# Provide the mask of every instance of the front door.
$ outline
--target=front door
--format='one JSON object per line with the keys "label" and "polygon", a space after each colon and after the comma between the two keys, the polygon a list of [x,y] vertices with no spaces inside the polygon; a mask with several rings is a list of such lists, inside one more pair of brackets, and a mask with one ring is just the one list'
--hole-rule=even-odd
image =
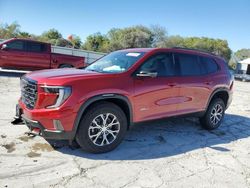
{"label": "front door", "polygon": [[[152,56],[142,64],[142,65],[136,72],[134,76],[134,103],[135,121],[147,120],[165,117],[174,115],[176,112],[178,102],[179,92],[179,88],[175,81],[175,69],[173,59],[171,53],[161,53]],[[151,77],[135,76],[139,73],[157,73],[157,77]]]}
{"label": "front door", "polygon": [[6,48],[0,51],[1,65],[2,67],[7,68],[23,69],[24,65],[25,67],[26,59],[25,42],[21,40],[13,40],[15,41],[11,41],[4,44],[6,44]]}

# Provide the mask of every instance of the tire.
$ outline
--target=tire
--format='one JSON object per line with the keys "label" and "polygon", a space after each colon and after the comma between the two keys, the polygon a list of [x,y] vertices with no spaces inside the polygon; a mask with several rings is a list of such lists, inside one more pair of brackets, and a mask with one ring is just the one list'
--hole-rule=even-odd
{"label": "tire", "polygon": [[220,126],[224,116],[225,110],[225,105],[223,100],[219,98],[215,98],[217,99],[212,100],[204,116],[200,118],[200,122],[203,127],[208,130],[212,130],[218,128]]}
{"label": "tire", "polygon": [[74,67],[68,64],[63,64],[58,67],[60,68],[71,68]]}
{"label": "tire", "polygon": [[[93,153],[103,153],[108,152],[116,148],[122,141],[126,133],[127,129],[127,120],[126,116],[120,107],[112,103],[108,102],[101,102],[92,106],[81,119],[76,136],[76,140],[83,150]],[[113,126],[110,126],[112,122]]]}

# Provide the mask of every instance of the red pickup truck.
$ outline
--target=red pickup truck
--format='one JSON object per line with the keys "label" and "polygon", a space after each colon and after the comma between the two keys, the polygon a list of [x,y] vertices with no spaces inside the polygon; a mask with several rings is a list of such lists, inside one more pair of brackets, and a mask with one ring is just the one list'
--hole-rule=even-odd
{"label": "red pickup truck", "polygon": [[0,67],[3,68],[11,69],[30,70],[34,70],[47,69],[72,67],[79,68],[86,66],[84,65],[85,57],[80,57],[69,55],[59,54],[55,53],[51,53],[51,44],[42,42],[34,41],[27,39],[21,39],[13,38],[0,43]]}

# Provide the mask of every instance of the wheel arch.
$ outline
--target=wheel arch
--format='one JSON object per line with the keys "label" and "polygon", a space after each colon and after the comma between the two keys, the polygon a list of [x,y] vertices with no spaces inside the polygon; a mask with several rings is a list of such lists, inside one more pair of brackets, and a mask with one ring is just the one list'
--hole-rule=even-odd
{"label": "wheel arch", "polygon": [[74,129],[73,127],[74,137],[76,133],[82,117],[84,117],[83,116],[91,106],[99,102],[104,101],[112,102],[113,103],[120,107],[124,112],[127,118],[128,122],[128,129],[131,123],[132,125],[133,119],[133,115],[132,108],[131,104],[129,100],[126,96],[118,94],[114,94],[108,93],[110,94],[104,94],[95,96],[90,98],[85,102],[82,104],[77,114],[77,116],[74,122]]}
{"label": "wheel arch", "polygon": [[64,68],[64,65],[66,67],[67,66],[69,68],[73,68],[74,66],[72,64],[64,62],[65,63],[62,63],[58,64],[58,68]]}
{"label": "wheel arch", "polygon": [[229,91],[227,88],[220,88],[218,89],[217,89],[214,91],[213,92],[210,96],[207,104],[206,109],[206,111],[208,107],[212,100],[216,98],[221,98],[223,101],[226,107],[228,106],[229,94],[230,96]]}

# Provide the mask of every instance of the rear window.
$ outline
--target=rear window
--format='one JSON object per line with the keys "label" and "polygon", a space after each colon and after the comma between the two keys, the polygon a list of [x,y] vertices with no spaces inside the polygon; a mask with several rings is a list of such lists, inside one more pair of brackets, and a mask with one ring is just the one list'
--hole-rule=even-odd
{"label": "rear window", "polygon": [[200,57],[200,59],[202,67],[204,67],[204,70],[205,68],[207,74],[213,73],[217,72],[219,68],[217,64],[212,58],[204,57]]}
{"label": "rear window", "polygon": [[47,48],[46,50],[46,44],[39,43],[33,42],[27,42],[27,51],[30,52],[46,52]]}
{"label": "rear window", "polygon": [[175,54],[175,60],[179,74],[179,75],[186,76],[190,76],[201,75],[201,68],[199,62],[198,56],[194,55],[186,54]]}

